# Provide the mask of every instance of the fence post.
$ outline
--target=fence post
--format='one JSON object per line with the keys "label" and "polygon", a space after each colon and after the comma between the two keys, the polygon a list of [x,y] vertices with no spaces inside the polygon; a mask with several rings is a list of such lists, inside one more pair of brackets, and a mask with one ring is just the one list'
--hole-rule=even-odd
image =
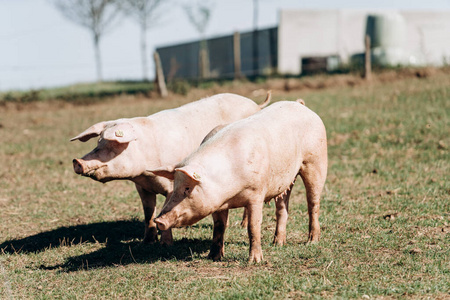
{"label": "fence post", "polygon": [[370,47],[371,42],[370,37],[369,35],[365,35],[365,66],[364,71],[365,69],[364,77],[367,81],[371,81],[372,74],[371,67],[371,51]]}
{"label": "fence post", "polygon": [[160,58],[160,57],[157,51],[154,52],[155,70],[155,84],[160,95],[160,96],[164,98],[168,96],[168,92],[166,87],[162,65]]}
{"label": "fence post", "polygon": [[252,51],[253,71],[253,76],[256,78],[259,74],[259,47],[258,49],[259,40],[258,35],[259,37],[259,31],[255,29],[252,33]]}
{"label": "fence post", "polygon": [[202,39],[200,42],[199,47],[199,75],[200,79],[206,79],[210,78],[210,70],[209,57],[209,53],[208,44],[206,39]]}
{"label": "fence post", "polygon": [[233,39],[233,45],[234,65],[234,78],[239,80],[242,76],[241,71],[241,56],[240,37],[240,33],[238,32],[234,32]]}

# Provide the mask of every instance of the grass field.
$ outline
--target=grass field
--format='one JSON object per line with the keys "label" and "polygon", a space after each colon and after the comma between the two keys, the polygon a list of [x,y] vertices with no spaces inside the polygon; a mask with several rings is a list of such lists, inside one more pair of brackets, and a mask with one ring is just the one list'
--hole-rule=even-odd
{"label": "grass field", "polygon": [[[239,226],[242,209],[231,211],[229,228],[226,233],[225,257],[220,263],[206,259],[212,235],[212,219],[207,218],[193,226],[174,230],[174,247],[141,244],[143,229],[141,204],[133,184],[121,181],[102,184],[76,175],[72,169],[72,159],[90,151],[96,143],[70,143],[69,139],[96,122],[123,117],[141,116],[192,101],[196,96],[173,96],[167,101],[124,96],[88,105],[74,105],[56,102],[0,106],[0,134],[3,141],[0,145],[0,299],[88,299],[92,298],[153,299],[235,299],[336,298],[450,298],[450,75],[440,73],[423,78],[409,78],[351,86],[345,85],[313,90],[272,91],[274,100],[303,98],[308,106],[321,116],[327,128],[329,148],[329,172],[321,204],[321,242],[313,245],[306,245],[308,226],[305,195],[301,180],[297,180],[291,199],[287,246],[275,247],[271,243],[275,228],[274,203],[264,209],[262,246],[265,260],[262,264],[248,264],[248,239],[246,230]],[[163,198],[158,198],[158,208],[162,206]]]}

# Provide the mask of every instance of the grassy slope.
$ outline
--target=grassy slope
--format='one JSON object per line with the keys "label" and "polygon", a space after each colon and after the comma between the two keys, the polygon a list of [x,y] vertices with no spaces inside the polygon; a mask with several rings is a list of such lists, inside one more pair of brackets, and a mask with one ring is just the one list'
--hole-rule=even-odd
{"label": "grassy slope", "polygon": [[[128,116],[145,115],[192,100],[179,98],[164,102],[122,98],[86,106],[33,104],[19,110],[4,107],[0,114],[0,132],[4,142],[0,144],[0,248],[2,252],[0,259],[0,298],[177,298],[198,299],[247,298],[328,297],[361,298],[364,294],[371,297],[430,296],[437,298],[449,297],[450,275],[449,239],[450,225],[449,145],[450,75],[440,74],[429,78],[401,80],[382,84],[338,87],[316,91],[282,93],[274,91],[274,98],[294,100],[300,95],[324,120],[329,138],[329,174],[323,197],[321,214],[322,238],[318,245],[306,245],[307,217],[304,190],[300,180],[296,183],[291,199],[287,246],[280,248],[271,245],[275,222],[273,205],[264,209],[263,234],[264,264],[247,265],[248,241],[246,230],[239,227],[241,209],[231,213],[230,227],[226,235],[226,254],[222,262],[212,262],[206,259],[212,232],[211,218],[206,219],[191,227],[174,231],[176,243],[172,248],[139,244],[143,233],[141,204],[132,184],[127,182],[114,182],[103,185],[74,175],[70,160],[92,150],[94,143],[69,143],[68,139],[98,121]],[[158,198],[160,208],[164,199]]]}

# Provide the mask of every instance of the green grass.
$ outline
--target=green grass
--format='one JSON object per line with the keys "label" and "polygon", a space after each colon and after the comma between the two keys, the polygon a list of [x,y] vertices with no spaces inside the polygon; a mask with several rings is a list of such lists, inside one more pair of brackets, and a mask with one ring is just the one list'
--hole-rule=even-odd
{"label": "green grass", "polygon": [[[248,264],[248,239],[246,230],[240,227],[241,210],[232,211],[226,235],[225,258],[219,263],[206,259],[212,234],[212,219],[208,218],[190,227],[174,230],[174,247],[141,244],[143,230],[141,204],[133,185],[127,182],[112,182],[105,185],[74,175],[71,160],[84,154],[94,148],[94,143],[68,143],[69,139],[96,122],[115,118],[146,115],[193,100],[181,97],[168,100],[113,99],[87,106],[34,104],[17,109],[9,107],[0,108],[0,133],[4,142],[0,144],[0,279],[0,298],[74,299],[85,298],[216,299],[355,298],[450,298],[450,179],[450,134],[450,75],[438,74],[427,78],[411,78],[389,82],[340,87],[304,92],[273,91],[274,100],[303,98],[308,106],[321,116],[327,128],[329,147],[329,173],[321,204],[321,241],[313,246],[305,244],[308,228],[305,195],[301,180],[297,181],[291,198],[287,246],[275,247],[271,243],[275,227],[274,203],[264,209],[262,246],[265,260],[260,264]],[[159,197],[158,208],[162,206],[163,198]]]}

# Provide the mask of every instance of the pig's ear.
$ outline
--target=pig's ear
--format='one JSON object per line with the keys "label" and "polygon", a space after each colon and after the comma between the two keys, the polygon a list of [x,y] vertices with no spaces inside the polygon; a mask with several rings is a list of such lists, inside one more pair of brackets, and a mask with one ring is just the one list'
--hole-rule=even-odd
{"label": "pig's ear", "polygon": [[200,183],[201,181],[201,177],[200,173],[193,168],[189,166],[183,166],[185,167],[177,168],[175,170],[183,173],[189,177],[194,181],[197,183]]}
{"label": "pig's ear", "polygon": [[107,129],[103,134],[103,139],[113,141],[115,141],[119,143],[128,143],[134,140],[136,140],[136,135],[135,131],[133,127],[130,123],[120,123]]}
{"label": "pig's ear", "polygon": [[78,135],[69,140],[71,141],[78,140],[82,141],[80,142],[85,142],[94,137],[96,137],[100,135],[101,133],[105,128],[108,123],[109,122],[101,122],[94,125],[93,125]]}
{"label": "pig's ear", "polygon": [[175,168],[172,166],[169,166],[165,167],[161,167],[156,169],[150,170],[146,170],[147,175],[148,174],[152,174],[158,176],[164,177],[171,180],[174,180]]}

